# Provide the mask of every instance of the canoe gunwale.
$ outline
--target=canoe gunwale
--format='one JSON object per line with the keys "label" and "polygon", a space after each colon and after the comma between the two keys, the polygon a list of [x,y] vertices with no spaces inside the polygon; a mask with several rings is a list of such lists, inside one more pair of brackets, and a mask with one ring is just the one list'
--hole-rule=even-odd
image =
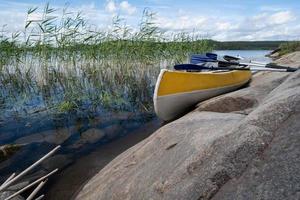
{"label": "canoe gunwale", "polygon": [[[158,95],[159,90],[160,88],[161,82],[166,71],[167,72],[173,72],[172,70],[162,69],[158,77],[155,87],[153,99],[155,111],[158,117],[166,121],[169,121],[175,118],[186,110],[186,108],[213,97],[229,92],[233,91],[239,88],[248,83],[251,79],[251,74],[243,79],[243,81],[237,82],[223,86],[219,87],[200,89],[194,90],[192,91],[178,92],[170,94]],[[207,72],[204,74],[211,74],[211,72]],[[228,71],[228,73],[232,73],[234,71]],[[188,71],[183,73],[189,73]],[[221,73],[227,73],[226,71]]]}
{"label": "canoe gunwale", "polygon": [[157,96],[157,93],[156,95],[156,99],[160,97],[173,96],[173,95],[186,94],[196,93],[202,91],[209,91],[214,90],[225,89],[229,87],[241,86],[246,84],[252,79],[250,78],[251,79],[241,82],[240,82],[236,84],[227,85],[222,87],[218,87],[205,89],[196,90],[192,91],[184,92],[177,93],[164,95]]}

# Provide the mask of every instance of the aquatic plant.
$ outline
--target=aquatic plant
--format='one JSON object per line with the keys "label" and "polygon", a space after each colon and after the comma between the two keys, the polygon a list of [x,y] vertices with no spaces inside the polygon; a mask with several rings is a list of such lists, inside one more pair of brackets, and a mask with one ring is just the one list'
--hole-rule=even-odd
{"label": "aquatic plant", "polygon": [[75,110],[75,108],[79,107],[73,102],[68,101],[65,101],[61,102],[58,106],[58,110],[61,112],[69,112]]}

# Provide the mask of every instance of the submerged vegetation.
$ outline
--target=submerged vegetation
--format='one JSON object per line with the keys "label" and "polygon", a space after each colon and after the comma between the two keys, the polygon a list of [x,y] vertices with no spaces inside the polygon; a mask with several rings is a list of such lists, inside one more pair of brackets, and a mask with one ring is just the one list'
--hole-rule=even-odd
{"label": "submerged vegetation", "polygon": [[203,40],[198,36],[185,33],[175,34],[166,34],[159,29],[154,22],[155,14],[145,8],[137,30],[133,30],[127,25],[125,20],[117,16],[113,19],[110,28],[103,30],[89,24],[80,13],[69,12],[67,6],[59,15],[60,10],[54,9],[47,4],[41,11],[37,8],[32,8],[28,10],[26,22],[23,30],[9,35],[3,26],[0,36],[0,111],[4,114],[0,116],[5,118],[22,114],[26,115],[47,109],[56,112],[97,113],[106,111],[121,110],[133,112],[153,112],[152,95],[156,79],[160,69],[185,60],[190,53],[199,53],[211,50],[209,40]]}
{"label": "submerged vegetation", "polygon": [[13,145],[11,144],[9,145],[0,146],[0,163],[8,158],[17,152],[22,146],[23,145],[13,144]]}

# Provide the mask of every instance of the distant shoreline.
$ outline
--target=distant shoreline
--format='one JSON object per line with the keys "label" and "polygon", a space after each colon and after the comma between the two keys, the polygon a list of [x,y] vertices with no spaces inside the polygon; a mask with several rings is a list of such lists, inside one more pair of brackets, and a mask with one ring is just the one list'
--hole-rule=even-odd
{"label": "distant shoreline", "polygon": [[215,50],[233,50],[231,49],[240,50],[273,50],[277,49],[280,45],[287,42],[288,41],[217,41],[211,40],[212,45],[213,45]]}

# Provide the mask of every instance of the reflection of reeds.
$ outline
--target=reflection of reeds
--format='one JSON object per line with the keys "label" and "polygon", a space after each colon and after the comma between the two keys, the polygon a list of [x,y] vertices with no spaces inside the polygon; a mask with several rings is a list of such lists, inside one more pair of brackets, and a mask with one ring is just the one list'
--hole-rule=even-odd
{"label": "reflection of reeds", "polygon": [[[41,14],[37,8],[29,9],[24,31],[16,33],[11,38],[7,38],[3,30],[0,39],[0,99],[5,108],[17,111],[25,110],[29,107],[55,108],[61,112],[76,110],[80,111],[85,110],[96,111],[103,109],[138,111],[152,111],[152,95],[155,81],[161,67],[165,67],[186,60],[189,53],[197,53],[210,50],[209,42],[205,40],[200,40],[199,37],[184,33],[169,35],[164,34],[153,22],[155,15],[148,10],[145,10],[138,31],[134,31],[127,26],[124,20],[117,17],[113,20],[112,28],[106,31],[99,31],[88,24],[81,14],[72,13],[64,9],[61,16],[57,16],[57,11],[47,4]],[[33,13],[40,13],[41,19],[32,19]]]}

